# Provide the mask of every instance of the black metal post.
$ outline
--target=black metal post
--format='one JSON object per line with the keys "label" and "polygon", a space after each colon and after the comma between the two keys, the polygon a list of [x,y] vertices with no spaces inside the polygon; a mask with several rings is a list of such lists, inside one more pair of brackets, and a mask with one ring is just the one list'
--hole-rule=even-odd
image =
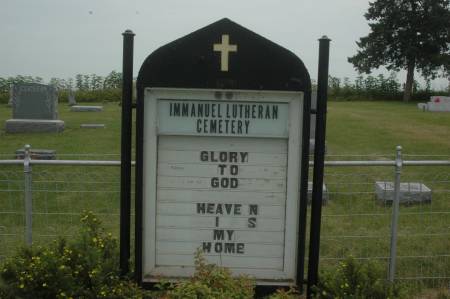
{"label": "black metal post", "polygon": [[309,250],[308,278],[307,287],[307,298],[311,298],[312,294],[312,287],[317,284],[318,280],[319,253],[320,245],[320,234],[323,187],[324,163],[325,147],[326,125],[327,95],[329,63],[329,55],[330,39],[324,35],[319,41],[319,63],[318,70],[317,103],[316,126],[314,160],[313,185],[311,209],[310,245]]}
{"label": "black metal post", "polygon": [[121,140],[121,181],[120,214],[120,264],[121,274],[124,275],[129,272],[130,246],[130,225],[131,203],[131,154],[132,132],[132,103],[133,69],[133,49],[134,33],[130,30],[126,30],[123,34],[123,51],[122,86],[122,107]]}

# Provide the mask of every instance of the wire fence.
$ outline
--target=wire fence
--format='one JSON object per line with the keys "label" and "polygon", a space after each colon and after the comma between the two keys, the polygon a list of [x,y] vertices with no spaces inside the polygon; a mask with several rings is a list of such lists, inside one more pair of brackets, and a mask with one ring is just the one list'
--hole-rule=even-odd
{"label": "wire fence", "polygon": [[[86,210],[93,211],[102,221],[107,230],[118,236],[119,232],[120,170],[118,161],[87,161],[80,157],[73,160],[31,160],[32,170],[28,174],[23,160],[0,160],[0,261],[12,255],[17,247],[26,244],[27,237],[26,202],[26,175],[30,176],[32,195],[32,239],[34,244],[45,243],[56,237],[76,235],[79,227],[79,215]],[[325,202],[322,212],[322,229],[320,253],[320,268],[325,268],[350,256],[362,260],[374,260],[383,265],[388,273],[392,250],[391,241],[394,204],[377,193],[376,183],[381,181],[384,188],[395,181],[396,161],[390,156],[375,155],[360,161],[342,161],[342,156],[328,157],[325,170]],[[425,284],[431,288],[450,284],[450,160],[448,156],[426,157],[430,159],[438,157],[439,161],[412,160],[409,155],[401,168],[401,183],[419,183],[430,189],[431,200],[420,200],[423,189],[400,192],[400,203],[398,219],[395,280]],[[391,196],[394,190],[386,190],[384,196]],[[417,156],[421,159],[426,156]]]}

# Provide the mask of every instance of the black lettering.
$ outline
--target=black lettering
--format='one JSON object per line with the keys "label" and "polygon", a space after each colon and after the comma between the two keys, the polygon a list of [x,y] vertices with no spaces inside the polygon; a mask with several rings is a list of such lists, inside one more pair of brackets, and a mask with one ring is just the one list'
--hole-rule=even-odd
{"label": "black lettering", "polygon": [[199,117],[203,117],[203,104],[198,104],[197,109],[197,116]]}
{"label": "black lettering", "polygon": [[221,243],[215,243],[215,247],[214,245],[215,249],[214,247],[216,253],[221,253],[223,249],[223,244]]}
{"label": "black lettering", "polygon": [[242,118],[243,114],[243,104],[239,104],[240,111],[239,116],[239,118]]}
{"label": "black lettering", "polygon": [[232,239],[232,235],[233,237],[234,230],[227,230],[227,232],[228,240],[231,241]]}
{"label": "black lettering", "polygon": [[278,107],[277,105],[273,105],[272,110],[272,119],[278,119]]}
{"label": "black lettering", "polygon": [[233,104],[232,109],[232,114],[233,118],[237,118],[237,108],[238,108],[236,104]]}
{"label": "black lettering", "polygon": [[237,248],[236,252],[239,254],[244,254],[244,252],[245,244],[243,243],[237,243]]}
{"label": "black lettering", "polygon": [[218,177],[214,177],[212,178],[211,179],[211,187],[215,188],[219,187],[219,179]]}
{"label": "black lettering", "polygon": [[203,133],[208,133],[208,124],[207,119],[204,119],[203,122]]}
{"label": "black lettering", "polygon": [[217,120],[210,120],[210,128],[209,133],[216,133],[217,129]]}
{"label": "black lettering", "polygon": [[201,133],[201,124],[202,120],[200,119],[198,119],[197,122],[197,132],[200,133]]}
{"label": "black lettering", "polygon": [[216,104],[211,104],[211,117],[214,118],[216,117]]}
{"label": "black lettering", "polygon": [[233,175],[237,175],[238,173],[238,166],[236,165],[230,165],[230,174]]}
{"label": "black lettering", "polygon": [[222,118],[221,110],[221,106],[223,105],[219,104],[218,105],[218,118]]}
{"label": "black lettering", "polygon": [[229,104],[227,104],[226,107],[227,107],[226,110],[226,117],[229,118],[230,118]]}
{"label": "black lettering", "polygon": [[238,179],[236,178],[230,178],[230,188],[233,188],[234,189],[238,187]]}
{"label": "black lettering", "polygon": [[218,205],[217,203],[216,210],[216,214],[223,214],[222,206],[223,205],[219,203]]}
{"label": "black lettering", "polygon": [[240,152],[241,158],[241,163],[248,162],[248,152]]}
{"label": "black lettering", "polygon": [[234,134],[235,134],[235,122],[237,121],[233,120],[231,122],[231,133]]}
{"label": "black lettering", "polygon": [[228,156],[227,152],[220,152],[219,154],[219,158],[220,162],[227,162],[227,158]]}
{"label": "black lettering", "polygon": [[231,213],[232,207],[234,205],[230,204],[225,204],[225,208],[228,215],[232,214]]}
{"label": "black lettering", "polygon": [[208,203],[207,206],[207,213],[209,214],[213,214],[214,212],[214,203]]}
{"label": "black lettering", "polygon": [[180,116],[180,103],[174,103],[174,108],[173,115],[176,116]]}
{"label": "black lettering", "polygon": [[271,118],[270,115],[270,108],[267,104],[266,108],[265,117],[266,119],[270,119]]}
{"label": "black lettering", "polygon": [[208,160],[208,152],[206,151],[201,151],[200,154],[200,160],[203,162],[207,162]]}
{"label": "black lettering", "polygon": [[182,116],[184,117],[188,117],[189,115],[189,104],[187,103],[183,103],[182,106]]}
{"label": "black lettering", "polygon": [[263,118],[263,107],[262,105],[258,105],[258,118],[261,119]]}
{"label": "black lettering", "polygon": [[229,182],[230,184],[229,178],[221,178],[221,187],[224,188],[228,188],[229,186]]}
{"label": "black lettering", "polygon": [[211,153],[211,162],[218,162],[218,161],[214,156],[214,152],[213,151],[209,152]]}
{"label": "black lettering", "polygon": [[250,133],[249,132],[249,127],[250,121],[248,120],[245,121],[246,130],[246,134]]}
{"label": "black lettering", "polygon": [[237,162],[238,153],[236,152],[230,152],[229,155],[229,162],[232,162],[237,163],[238,161]]}
{"label": "black lettering", "polygon": [[193,103],[191,106],[191,112],[190,116],[192,117],[196,117],[195,105]]}
{"label": "black lettering", "polygon": [[238,134],[242,134],[242,121],[240,120],[238,120]]}
{"label": "black lettering", "polygon": [[197,203],[197,213],[200,214],[205,214],[206,204],[204,203]]}
{"label": "black lettering", "polygon": [[223,121],[221,118],[218,122],[218,133],[221,134],[223,133],[222,129],[222,125]]}
{"label": "black lettering", "polygon": [[254,103],[252,106],[252,119],[255,119],[256,117],[256,106]]}
{"label": "black lettering", "polygon": [[250,204],[249,207],[249,215],[258,215],[258,205],[252,204]]}
{"label": "black lettering", "polygon": [[172,116],[172,112],[173,106],[172,108],[172,103],[170,103],[170,111],[169,115]]}
{"label": "black lettering", "polygon": [[225,243],[224,246],[224,253],[235,253],[235,243]]}
{"label": "black lettering", "polygon": [[205,108],[204,111],[205,109],[204,113],[205,117],[209,117],[210,113],[210,106],[209,104],[205,104],[204,107]]}
{"label": "black lettering", "polygon": [[213,232],[213,239],[216,240],[224,240],[225,238],[225,234],[224,230],[218,230],[214,229]]}
{"label": "black lettering", "polygon": [[242,205],[240,204],[235,204],[234,207],[234,215],[241,215],[241,209]]}
{"label": "black lettering", "polygon": [[220,175],[224,175],[224,169],[228,166],[225,164],[219,164],[218,167],[220,171]]}
{"label": "black lettering", "polygon": [[226,119],[228,120],[224,120],[226,125],[225,124],[226,132],[228,135],[228,127],[229,129],[228,125],[230,120]]}
{"label": "black lettering", "polygon": [[211,249],[211,242],[203,242],[202,249],[203,252],[206,253],[210,253]]}
{"label": "black lettering", "polygon": [[215,222],[215,226],[218,227],[219,227],[219,217],[216,217]]}
{"label": "black lettering", "polygon": [[256,217],[250,217],[252,218],[248,218],[248,228],[255,228],[256,226]]}
{"label": "black lettering", "polygon": [[245,108],[245,118],[248,118],[246,119],[250,118],[250,105],[246,105]]}

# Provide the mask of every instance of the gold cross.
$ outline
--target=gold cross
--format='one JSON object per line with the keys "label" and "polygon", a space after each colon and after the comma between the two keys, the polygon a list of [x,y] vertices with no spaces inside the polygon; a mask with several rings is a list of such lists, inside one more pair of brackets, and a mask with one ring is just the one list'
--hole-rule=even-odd
{"label": "gold cross", "polygon": [[237,45],[230,45],[229,42],[229,35],[227,34],[223,34],[221,44],[214,44],[213,46],[213,50],[217,52],[221,52],[221,71],[228,71],[229,67],[229,53],[232,52],[237,52]]}

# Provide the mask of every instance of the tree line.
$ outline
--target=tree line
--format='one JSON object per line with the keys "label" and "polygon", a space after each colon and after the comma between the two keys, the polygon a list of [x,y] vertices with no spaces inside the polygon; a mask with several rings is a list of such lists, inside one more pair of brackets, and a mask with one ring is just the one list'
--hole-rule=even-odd
{"label": "tree line", "polygon": [[19,75],[12,77],[4,78],[0,77],[0,93],[9,93],[10,87],[11,84],[28,83],[36,83],[52,85],[59,91],[68,91],[72,90],[81,91],[95,91],[113,89],[120,89],[122,84],[122,73],[112,71],[105,77],[94,74],[78,74],[73,78],[64,79],[58,78],[51,78],[48,82],[44,82],[43,78],[38,76],[27,76]]}

